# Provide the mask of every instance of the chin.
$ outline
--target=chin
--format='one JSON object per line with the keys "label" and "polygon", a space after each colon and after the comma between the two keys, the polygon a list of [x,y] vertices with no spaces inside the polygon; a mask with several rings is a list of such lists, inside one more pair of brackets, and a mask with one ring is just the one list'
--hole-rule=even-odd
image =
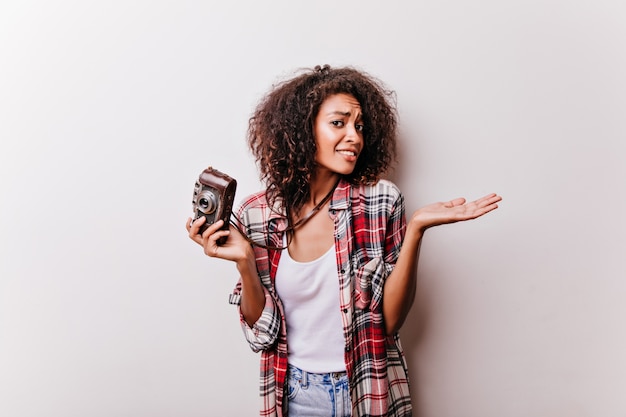
{"label": "chin", "polygon": [[348,169],[340,171],[337,171],[337,174],[344,176],[349,176],[354,173],[354,168],[350,169]]}

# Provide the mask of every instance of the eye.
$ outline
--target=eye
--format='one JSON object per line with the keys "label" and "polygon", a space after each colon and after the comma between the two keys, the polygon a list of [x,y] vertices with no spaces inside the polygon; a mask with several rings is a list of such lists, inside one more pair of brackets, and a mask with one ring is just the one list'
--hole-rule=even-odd
{"label": "eye", "polygon": [[355,130],[359,132],[363,132],[364,128],[364,125],[362,124],[355,124]]}
{"label": "eye", "polygon": [[334,126],[338,127],[342,127],[344,126],[344,122],[340,120],[335,120],[330,123]]}

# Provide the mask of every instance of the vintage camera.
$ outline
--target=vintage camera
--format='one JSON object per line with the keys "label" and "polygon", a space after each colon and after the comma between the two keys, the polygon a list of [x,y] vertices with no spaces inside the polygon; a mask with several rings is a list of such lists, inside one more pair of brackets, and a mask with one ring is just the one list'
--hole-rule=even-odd
{"label": "vintage camera", "polygon": [[[228,230],[237,184],[236,180],[210,166],[202,172],[195,184],[192,202],[195,220],[203,216],[207,219],[200,229],[201,234],[212,224],[221,219],[225,222],[221,230]],[[217,241],[220,245],[226,242],[224,238]]]}

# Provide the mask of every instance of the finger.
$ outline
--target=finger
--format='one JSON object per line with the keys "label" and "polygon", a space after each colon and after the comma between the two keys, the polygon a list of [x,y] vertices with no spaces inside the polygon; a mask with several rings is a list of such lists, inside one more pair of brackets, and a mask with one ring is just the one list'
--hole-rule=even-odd
{"label": "finger", "polygon": [[497,203],[501,201],[502,199],[503,198],[497,195],[492,196],[492,197],[485,201],[485,207],[490,209],[488,210],[490,211],[498,207]]}
{"label": "finger", "polygon": [[449,201],[445,206],[450,208],[458,206],[465,204],[466,200],[466,199],[461,197]]}
{"label": "finger", "polygon": [[488,196],[486,196],[486,200],[490,202],[494,202],[501,201],[502,199],[502,197],[494,193]]}
{"label": "finger", "polygon": [[476,210],[475,217],[479,217],[492,211],[498,208],[497,202],[501,200],[502,199],[490,199],[481,206],[479,206]]}
{"label": "finger", "polygon": [[187,228],[189,235],[190,238],[195,241],[199,243],[199,240],[197,239],[199,231],[199,228],[202,223],[202,222],[189,218],[187,222]]}
{"label": "finger", "polygon": [[502,197],[499,195],[494,195],[490,200],[494,203],[496,203],[502,201]]}
{"label": "finger", "polygon": [[206,243],[204,246],[204,250],[206,255],[212,257],[219,257],[220,246],[217,243],[218,240],[223,237],[227,237],[230,233],[229,231],[221,230],[206,237]]}
{"label": "finger", "polygon": [[197,238],[201,225],[206,221],[205,217],[201,217],[193,222],[190,218],[188,221],[188,227],[189,235],[194,241],[198,241]]}
{"label": "finger", "polygon": [[[201,244],[206,247],[208,245],[213,245],[217,246],[217,240],[221,235],[224,231],[220,230],[220,226],[224,223],[220,220],[215,223],[209,226],[200,236],[201,240]],[[217,237],[213,236],[217,235]]]}
{"label": "finger", "polygon": [[472,202],[471,205],[474,205],[477,209],[481,209],[492,205],[496,203],[501,200],[501,197],[496,195],[497,194],[491,194],[486,196],[485,196]]}
{"label": "finger", "polygon": [[214,233],[220,229],[223,224],[223,222],[222,220],[218,220],[218,221],[207,227],[207,228],[203,233],[203,238]]}
{"label": "finger", "polygon": [[482,216],[498,208],[498,206],[494,204],[495,205],[490,205],[477,210],[473,216],[473,218],[477,218]]}

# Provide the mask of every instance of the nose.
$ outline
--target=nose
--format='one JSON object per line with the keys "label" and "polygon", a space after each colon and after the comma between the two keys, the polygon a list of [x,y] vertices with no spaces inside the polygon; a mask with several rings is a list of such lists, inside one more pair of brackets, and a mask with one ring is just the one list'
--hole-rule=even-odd
{"label": "nose", "polygon": [[351,142],[355,142],[357,143],[361,141],[361,137],[359,133],[356,128],[355,124],[351,123],[350,123],[345,127],[347,127],[346,134],[346,139]]}

